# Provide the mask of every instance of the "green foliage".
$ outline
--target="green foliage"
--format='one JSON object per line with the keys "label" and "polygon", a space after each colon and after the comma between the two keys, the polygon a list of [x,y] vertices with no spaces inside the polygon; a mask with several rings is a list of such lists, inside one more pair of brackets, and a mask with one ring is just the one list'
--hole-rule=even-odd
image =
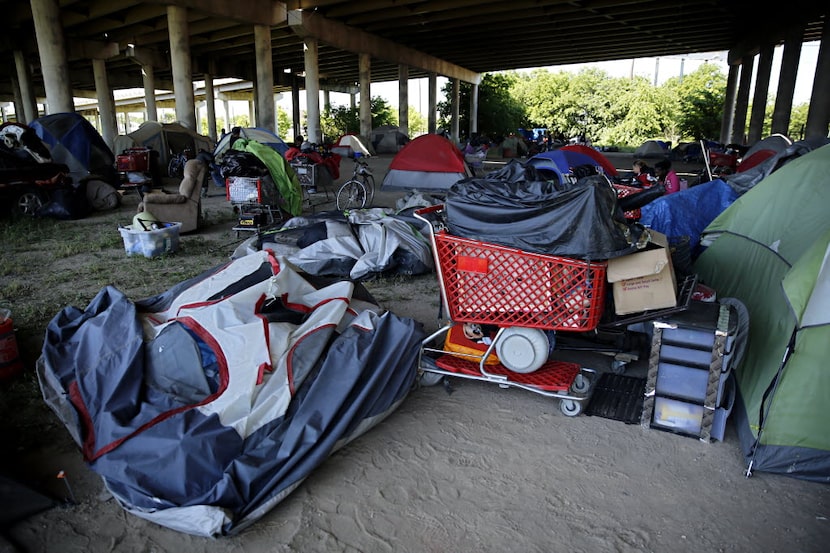
{"label": "green foliage", "polygon": [[413,137],[426,133],[427,129],[427,120],[425,116],[421,114],[416,107],[410,105],[408,108],[408,136]]}
{"label": "green foliage", "polygon": [[807,116],[809,108],[809,103],[803,103],[793,107],[789,126],[788,136],[794,140],[800,140],[804,138],[804,132],[806,125]]}
{"label": "green foliage", "polygon": [[[492,136],[503,135],[513,132],[527,122],[525,110],[519,100],[511,95],[511,90],[518,77],[515,73],[488,73],[483,76],[478,88],[478,133]],[[459,128],[462,134],[466,134],[470,127],[470,104],[472,88],[471,84],[461,82],[459,89]],[[451,123],[452,109],[451,100],[438,103],[439,122],[438,126],[449,130]],[[447,98],[452,98],[452,81],[448,81],[443,89]]]}
{"label": "green foliage", "polygon": [[707,63],[702,65],[695,71],[684,77],[681,83],[679,78],[671,78],[663,86],[676,98],[678,113],[676,119],[678,129],[684,138],[696,140],[703,139],[715,139],[719,137],[725,97],[726,83],[726,77],[716,65]]}
{"label": "green foliage", "polygon": [[[359,106],[352,108],[348,106],[339,106],[335,105],[323,110],[321,114],[321,126],[324,136],[328,139],[334,140],[344,134],[360,134],[360,117]],[[384,125],[397,125],[397,114],[390,104],[382,97],[377,96],[370,99],[372,117],[371,122],[372,129]]]}
{"label": "green foliage", "polygon": [[277,109],[277,125],[276,134],[287,141],[293,141],[293,126],[292,121],[286,110],[278,106]]}

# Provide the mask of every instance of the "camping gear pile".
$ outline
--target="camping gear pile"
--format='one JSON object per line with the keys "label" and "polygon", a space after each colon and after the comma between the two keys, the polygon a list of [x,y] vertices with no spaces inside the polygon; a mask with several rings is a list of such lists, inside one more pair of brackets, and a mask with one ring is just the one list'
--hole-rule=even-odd
{"label": "camping gear pile", "polygon": [[255,522],[301,484],[330,455],[383,420],[401,404],[415,381],[418,347],[424,335],[418,322],[383,311],[362,286],[347,281],[313,278],[295,271],[288,262],[263,250],[235,260],[175,286],[156,296],[134,302],[110,285],[102,290],[85,309],[66,307],[49,322],[37,371],[44,398],[70,432],[89,464],[123,508],[137,516],[180,531],[206,536],[234,534]]}

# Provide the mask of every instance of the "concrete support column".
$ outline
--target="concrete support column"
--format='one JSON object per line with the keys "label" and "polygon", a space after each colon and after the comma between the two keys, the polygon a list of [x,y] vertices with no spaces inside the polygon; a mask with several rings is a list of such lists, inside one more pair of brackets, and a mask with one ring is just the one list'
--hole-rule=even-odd
{"label": "concrete support column", "polygon": [[20,93],[23,106],[23,113],[17,113],[18,122],[30,122],[38,117],[37,105],[31,78],[31,72],[28,64],[22,51],[16,49],[14,52],[14,57],[18,82],[20,89]]}
{"label": "concrete support column", "polygon": [[810,102],[805,129],[805,139],[828,137],[828,126],[830,122],[830,22],[825,20],[816,66]]}
{"label": "concrete support column", "polygon": [[775,104],[772,119],[771,130],[772,134],[780,133],[788,136],[795,87],[801,51],[804,29],[801,25],[787,34],[784,45]]}
{"label": "concrete support column", "polygon": [[176,119],[184,126],[193,130],[196,130],[195,105],[192,77],[192,66],[189,42],[189,33],[186,9],[178,6],[168,5],[167,10],[172,72],[174,89]]}
{"label": "concrete support column", "polygon": [[752,145],[761,140],[763,132],[763,129],[771,71],[773,54],[773,45],[763,45],[760,50],[758,65],[755,81],[755,88],[749,126],[748,144]]}
{"label": "concrete support column", "polygon": [[746,144],[746,119],[748,108],[748,102],[754,63],[754,56],[744,61],[741,65],[741,71],[736,101],[735,111],[732,132],[732,141],[737,143]]}
{"label": "concrete support column", "polygon": [[350,100],[350,109],[355,109],[357,106],[357,102],[356,93],[353,92],[349,94]]}
{"label": "concrete support column", "polygon": [[470,104],[470,123],[469,134],[472,138],[473,134],[477,133],[478,103],[479,95],[479,85],[474,83],[471,85]]}
{"label": "concrete support column", "polygon": [[13,94],[13,105],[14,103],[16,122],[22,122],[22,117],[25,117],[24,113],[25,111],[23,104],[22,98],[18,81],[17,77],[14,73],[11,77],[11,81]]}
{"label": "concrete support column", "polygon": [[113,149],[117,132],[117,123],[113,93],[109,85],[106,72],[106,61],[99,59],[93,59],[92,62],[95,86],[102,132],[101,133],[102,137],[108,146]]}
{"label": "concrete support column", "polygon": [[324,89],[323,92],[323,109],[328,112],[331,108],[330,94],[330,90],[328,89]]}
{"label": "concrete support column", "polygon": [[299,83],[297,77],[293,75],[292,80],[292,116],[293,130],[292,143],[295,137],[302,134],[302,129],[299,96]]}
{"label": "concrete support column", "polygon": [[217,128],[215,104],[215,95],[213,77],[210,73],[204,73],[205,91],[205,101],[207,117],[207,127],[208,135],[215,143],[217,140]]}
{"label": "concrete support column", "polygon": [[74,103],[72,95],[66,47],[63,31],[60,21],[60,8],[57,0],[31,0],[31,6],[47,101],[48,113],[74,112]]}
{"label": "concrete support column", "polygon": [[452,89],[451,108],[452,112],[451,131],[451,137],[454,142],[458,142],[460,138],[460,83],[459,79],[455,78],[452,81]]}
{"label": "concrete support column", "polygon": [[256,106],[254,101],[251,98],[248,102],[248,120],[250,126],[254,126],[256,119]]}
{"label": "concrete support column", "polygon": [[158,114],[155,91],[155,82],[154,67],[151,65],[142,65],[141,68],[145,99],[145,117],[147,121],[158,121]]}
{"label": "concrete support column", "polygon": [[226,132],[230,132],[230,130],[233,126],[229,100],[225,99],[223,101],[223,107],[225,115],[225,125],[224,127]]}
{"label": "concrete support column", "polygon": [[428,78],[428,133],[433,134],[437,131],[437,123],[436,119],[437,109],[437,74],[431,71]]}
{"label": "concrete support column", "polygon": [[320,114],[319,101],[320,95],[318,58],[319,52],[319,46],[317,40],[312,38],[304,38],[304,55],[306,94],[307,116],[307,141],[314,143],[321,144]]}
{"label": "concrete support column", "polygon": [[408,136],[409,134],[408,114],[409,100],[408,92],[409,82],[409,67],[405,65],[399,65],[399,105],[398,124],[400,132],[401,132]]}
{"label": "concrete support column", "polygon": [[359,107],[360,137],[368,141],[371,134],[372,125],[371,120],[371,59],[369,54],[365,53],[359,53],[359,96],[360,94]]}
{"label": "concrete support column", "polygon": [[732,142],[732,129],[734,121],[735,104],[738,79],[740,66],[736,65],[730,65],[728,70],[727,85],[724,102],[724,112],[722,120],[721,130],[719,139],[721,143],[726,144]]}
{"label": "concrete support column", "polygon": [[274,84],[271,33],[270,27],[265,25],[254,25],[254,32],[256,63],[257,89],[257,121],[256,125],[267,129],[273,132],[276,128],[276,120],[274,108],[274,94],[273,90]]}

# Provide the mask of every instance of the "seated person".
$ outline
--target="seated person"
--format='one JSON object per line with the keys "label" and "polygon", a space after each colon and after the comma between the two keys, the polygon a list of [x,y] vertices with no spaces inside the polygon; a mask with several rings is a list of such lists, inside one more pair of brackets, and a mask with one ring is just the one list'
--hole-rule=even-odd
{"label": "seated person", "polygon": [[632,181],[632,185],[647,188],[653,186],[656,181],[653,171],[644,160],[639,159],[634,162],[632,167],[634,174]]}
{"label": "seated person", "polygon": [[671,169],[671,162],[668,160],[661,160],[655,164],[655,173],[658,179],[658,183],[663,184],[666,190],[665,195],[674,193],[680,190],[679,178],[676,172]]}
{"label": "seated person", "polygon": [[293,143],[285,153],[285,158],[288,162],[292,160],[299,155],[303,153],[302,150],[302,146],[305,141],[304,137],[301,135],[297,135]]}

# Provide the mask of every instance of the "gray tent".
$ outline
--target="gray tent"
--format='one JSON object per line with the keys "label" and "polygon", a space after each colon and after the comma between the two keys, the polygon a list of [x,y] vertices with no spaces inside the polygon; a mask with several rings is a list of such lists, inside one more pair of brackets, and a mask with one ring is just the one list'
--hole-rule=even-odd
{"label": "gray tent", "polygon": [[375,152],[379,154],[384,153],[397,153],[410,141],[409,137],[404,133],[400,131],[399,127],[390,125],[383,125],[372,130],[370,136],[370,141]]}

